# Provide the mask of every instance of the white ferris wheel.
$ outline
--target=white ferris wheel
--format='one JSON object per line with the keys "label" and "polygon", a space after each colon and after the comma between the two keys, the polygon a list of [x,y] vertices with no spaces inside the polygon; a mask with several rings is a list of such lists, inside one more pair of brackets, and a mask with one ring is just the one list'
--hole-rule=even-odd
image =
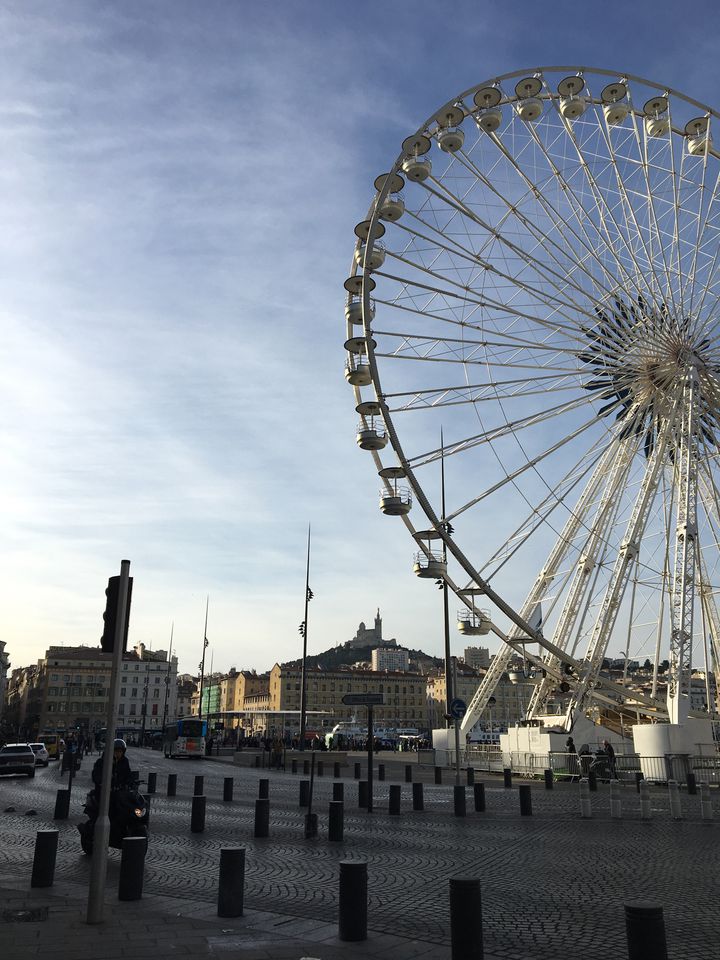
{"label": "white ferris wheel", "polygon": [[[346,379],[354,387],[360,447],[372,452],[381,481],[380,506],[384,513],[402,517],[415,541],[415,574],[445,580],[458,597],[458,627],[465,636],[493,632],[504,641],[465,716],[463,730],[475,723],[512,658],[521,653],[536,675],[528,717],[554,714],[570,729],[580,712],[632,704],[632,713],[682,724],[692,712],[689,693],[693,667],[711,676],[720,663],[720,474],[720,166],[711,133],[719,113],[660,84],[603,70],[552,67],[509,74],[475,86],[443,106],[406,139],[390,171],[379,175],[366,219],[357,225],[352,274],[346,281]],[[607,656],[651,661],[656,667],[646,689],[631,692],[599,675]],[[670,665],[663,678],[657,667],[666,658]]]}

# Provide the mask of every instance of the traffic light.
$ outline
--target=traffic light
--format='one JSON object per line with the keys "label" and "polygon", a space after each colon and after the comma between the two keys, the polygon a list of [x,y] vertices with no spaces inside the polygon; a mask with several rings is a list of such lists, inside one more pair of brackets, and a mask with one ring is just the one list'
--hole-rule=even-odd
{"label": "traffic light", "polygon": [[[102,651],[109,653],[113,652],[117,620],[119,595],[120,575],[109,578],[106,590],[106,608],[103,615],[104,627],[101,642]],[[122,640],[122,650],[126,652],[129,624],[133,577],[128,577],[128,590],[125,621]]]}

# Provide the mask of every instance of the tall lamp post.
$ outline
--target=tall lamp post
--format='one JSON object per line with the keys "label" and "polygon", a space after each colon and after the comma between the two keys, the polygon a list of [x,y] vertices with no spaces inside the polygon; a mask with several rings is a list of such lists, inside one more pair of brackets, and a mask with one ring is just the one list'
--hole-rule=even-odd
{"label": "tall lamp post", "polygon": [[168,667],[164,681],[165,685],[164,704],[163,710],[162,727],[163,735],[167,723],[169,696],[170,680],[171,676],[172,654],[172,649],[174,626],[174,621],[171,627],[171,634],[169,651],[168,656]]}
{"label": "tall lamp post", "polygon": [[309,601],[314,597],[309,585],[310,553],[310,523],[308,527],[305,600],[304,609],[304,619],[300,625],[299,630],[303,640],[303,647],[301,673],[300,722],[300,738],[299,747],[300,751],[305,751],[306,719],[306,674],[307,640],[308,609]]}
{"label": "tall lamp post", "polygon": [[206,611],[204,632],[202,660],[199,666],[200,668],[200,691],[198,713],[198,719],[202,721],[203,707],[203,697],[204,673],[206,650],[209,644],[207,636],[208,613],[209,607],[209,594],[206,603]]}

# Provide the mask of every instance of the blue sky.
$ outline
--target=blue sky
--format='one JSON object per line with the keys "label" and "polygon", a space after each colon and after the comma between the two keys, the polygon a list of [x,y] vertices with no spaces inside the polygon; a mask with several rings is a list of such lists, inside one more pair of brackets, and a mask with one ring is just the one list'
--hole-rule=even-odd
{"label": "blue sky", "polygon": [[440,594],[411,573],[413,545],[400,523],[379,514],[374,465],[355,445],[353,395],[343,380],[344,290],[354,244],[353,227],[366,213],[374,178],[395,159],[401,141],[451,96],[499,73],[557,63],[597,66],[649,77],[717,108],[720,82],[716,67],[720,16],[716,3],[637,2],[598,5],[513,3],[257,3],[212,0],[108,3],[70,2],[0,3],[0,263],[3,372],[0,384],[1,499],[3,597],[1,631],[14,667],[35,661],[50,644],[98,643],[107,577],[128,557],[135,579],[130,641],[166,647],[172,622],[182,669],[193,670],[200,658],[206,595],[210,596],[209,636],[216,668],[268,667],[299,654],[307,523],[313,527],[309,647],[312,653],[346,640],[381,607],[386,636],[436,654],[443,648]]}

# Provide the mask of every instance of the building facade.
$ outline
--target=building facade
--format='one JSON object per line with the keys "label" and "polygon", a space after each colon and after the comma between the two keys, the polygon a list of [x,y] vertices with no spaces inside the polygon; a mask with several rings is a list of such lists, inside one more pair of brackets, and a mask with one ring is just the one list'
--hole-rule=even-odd
{"label": "building facade", "polygon": [[371,665],[374,672],[388,671],[405,672],[409,671],[409,651],[401,647],[380,647],[372,650],[371,657]]}

